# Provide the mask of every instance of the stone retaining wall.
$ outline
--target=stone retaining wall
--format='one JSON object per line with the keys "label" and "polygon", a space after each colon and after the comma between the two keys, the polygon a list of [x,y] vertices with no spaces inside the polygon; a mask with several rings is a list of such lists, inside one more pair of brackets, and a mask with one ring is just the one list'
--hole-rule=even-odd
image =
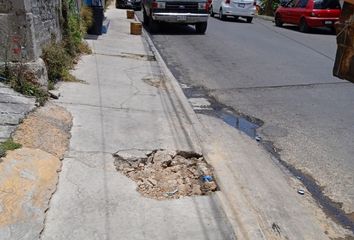
{"label": "stone retaining wall", "polygon": [[43,62],[39,59],[41,55],[43,46],[50,42],[51,38],[54,37],[58,40],[61,39],[60,20],[61,4],[61,0],[0,0],[0,62],[30,62],[42,65],[36,67],[45,68]]}

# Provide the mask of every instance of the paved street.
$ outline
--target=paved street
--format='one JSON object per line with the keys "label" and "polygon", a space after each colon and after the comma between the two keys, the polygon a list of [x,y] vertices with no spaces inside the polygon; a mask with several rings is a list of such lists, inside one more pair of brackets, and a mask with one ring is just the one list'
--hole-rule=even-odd
{"label": "paved street", "polygon": [[153,35],[152,39],[174,75],[183,84],[206,87],[208,93],[222,103],[245,115],[261,120],[265,123],[257,131],[263,139],[272,141],[280,153],[282,159],[312,176],[324,189],[324,193],[340,204],[347,213],[354,212],[354,183],[353,179],[354,165],[354,113],[353,109],[354,99],[354,85],[332,77],[332,70],[336,48],[335,36],[325,30],[318,30],[309,34],[300,33],[294,27],[276,28],[272,22],[256,19],[253,24],[231,20],[224,22],[211,17],[206,35],[195,35],[193,27],[165,27],[157,34]]}

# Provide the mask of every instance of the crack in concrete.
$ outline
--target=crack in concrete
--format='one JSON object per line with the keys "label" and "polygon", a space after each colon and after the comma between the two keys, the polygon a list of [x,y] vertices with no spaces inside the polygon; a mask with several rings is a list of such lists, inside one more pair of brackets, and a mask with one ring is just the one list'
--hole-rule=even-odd
{"label": "crack in concrete", "polygon": [[129,111],[137,112],[148,113],[155,113],[164,112],[161,110],[149,110],[139,109],[123,107],[109,107],[103,106],[101,107],[96,105],[90,104],[73,103],[63,102],[58,101],[57,103],[59,103],[62,105],[82,106],[96,108],[100,109],[101,108],[105,110],[111,110],[124,111],[128,112]]}
{"label": "crack in concrete", "polygon": [[101,53],[95,52],[92,54],[103,56],[115,57],[122,58],[128,58],[136,60],[149,61],[156,61],[156,59],[154,55],[137,54],[133,53],[128,53],[122,52],[117,54],[113,54]]}
{"label": "crack in concrete", "polygon": [[317,83],[303,84],[287,85],[283,85],[265,86],[247,87],[234,88],[220,89],[210,89],[208,90],[212,92],[223,91],[231,91],[244,90],[263,89],[268,89],[287,88],[302,88],[319,86],[326,85],[331,85],[352,84],[352,83],[343,81],[344,82],[321,83]]}

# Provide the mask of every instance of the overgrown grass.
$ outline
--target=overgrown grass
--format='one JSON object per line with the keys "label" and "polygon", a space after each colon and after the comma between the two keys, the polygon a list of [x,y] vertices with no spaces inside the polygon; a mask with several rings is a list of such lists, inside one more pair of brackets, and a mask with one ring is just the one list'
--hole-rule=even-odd
{"label": "overgrown grass", "polygon": [[70,70],[82,54],[92,54],[91,50],[88,45],[83,39],[84,36],[87,30],[91,25],[93,21],[93,15],[91,9],[87,7],[82,7],[80,13],[77,13],[75,7],[75,2],[72,0],[63,0],[63,16],[62,21],[63,35],[63,39],[61,42],[57,42],[54,36],[51,43],[44,48],[43,51],[42,57],[47,67],[49,80],[52,82],[51,87],[59,81],[76,81],[76,78],[70,74]]}
{"label": "overgrown grass", "polygon": [[48,77],[51,82],[55,83],[61,80],[66,81],[69,75],[69,70],[72,66],[73,64],[72,59],[68,52],[66,50],[63,45],[63,43],[56,43],[53,39],[52,42],[43,49],[42,58],[46,64],[48,73]]}
{"label": "overgrown grass", "polygon": [[24,95],[28,96],[35,97],[38,104],[42,106],[47,100],[49,95],[45,88],[34,81],[35,77],[33,72],[28,71],[23,63],[20,62],[8,68],[6,71],[2,70],[0,74],[3,78],[5,83],[7,84],[16,91]]}
{"label": "overgrown grass", "polygon": [[17,149],[22,147],[22,145],[18,143],[14,142],[12,138],[9,138],[9,139],[2,143],[0,143],[0,157],[2,157],[6,156],[6,152],[9,151]]}
{"label": "overgrown grass", "polygon": [[27,96],[31,96],[36,98],[36,102],[41,106],[43,106],[48,99],[49,97],[49,93],[38,85],[30,82],[26,80],[13,77],[12,79],[11,77],[9,82],[11,87],[16,91],[22,94]]}

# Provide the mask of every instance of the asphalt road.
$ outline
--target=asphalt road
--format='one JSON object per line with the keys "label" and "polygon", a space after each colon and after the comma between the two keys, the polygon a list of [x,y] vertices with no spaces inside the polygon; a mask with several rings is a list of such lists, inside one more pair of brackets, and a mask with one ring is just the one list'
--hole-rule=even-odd
{"label": "asphalt road", "polygon": [[153,41],[176,78],[182,83],[206,88],[208,93],[222,103],[245,115],[261,120],[265,123],[256,131],[266,140],[271,140],[280,151],[280,155],[283,160],[313,177],[323,189],[324,193],[339,204],[346,213],[354,213],[354,84],[332,77],[332,71],[336,50],[336,37],[325,29],[317,30],[309,34],[299,33],[295,27],[278,28],[271,22],[256,18],[251,25],[241,21],[229,20],[224,22],[210,17],[206,35],[196,35],[192,26],[164,26],[159,33],[151,36]]}

